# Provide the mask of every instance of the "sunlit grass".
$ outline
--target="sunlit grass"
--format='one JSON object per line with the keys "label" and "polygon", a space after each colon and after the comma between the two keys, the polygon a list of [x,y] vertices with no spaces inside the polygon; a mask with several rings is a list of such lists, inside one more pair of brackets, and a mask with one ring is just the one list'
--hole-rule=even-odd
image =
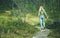
{"label": "sunlit grass", "polygon": [[[24,17],[19,18],[21,17],[19,16],[7,16],[10,15],[9,11],[6,11],[6,13],[4,13],[1,15],[0,16],[0,22],[1,25],[0,25],[3,29],[5,28],[5,29],[7,33],[3,33],[3,35],[1,32],[1,37],[4,38],[13,38],[11,37],[16,38],[21,38],[19,37],[24,38],[24,37],[28,38],[32,38],[32,35],[38,31],[38,30],[34,28],[36,27],[30,26],[36,24],[37,24],[38,20],[38,17],[32,16],[34,15],[28,14],[26,16],[26,23],[28,24],[24,25],[23,21],[24,23]],[[21,23],[16,21],[19,21],[21,18],[22,22],[22,25],[21,26],[17,23]],[[10,29],[10,30],[14,30],[12,33],[8,33],[7,31]],[[14,31],[17,32],[18,34],[15,34]],[[1,23],[4,22],[3,26],[1,26],[3,24]],[[15,29],[17,29],[17,31],[15,31]],[[17,24],[18,25],[15,24],[16,22]],[[14,23],[14,24],[13,25],[13,23]],[[18,27],[16,27],[16,26],[17,26]],[[27,27],[26,28],[26,26],[27,26]],[[18,29],[19,29],[19,30],[18,31]],[[22,30],[24,31],[21,31]],[[19,33],[20,33],[21,34],[19,34]],[[25,35],[25,33],[26,33],[26,34]]]}
{"label": "sunlit grass", "polygon": [[0,18],[8,20],[11,19],[9,20],[17,21],[19,19],[17,17],[13,17],[5,16],[0,16]]}
{"label": "sunlit grass", "polygon": [[[26,22],[32,25],[34,25],[38,23],[39,23],[39,18],[38,17],[31,14],[26,14]],[[24,17],[22,17],[23,22],[24,21]]]}
{"label": "sunlit grass", "polygon": [[[26,16],[26,22],[31,25],[37,25],[35,24],[39,23],[39,17],[33,15],[29,13],[27,13]],[[21,16],[16,17],[12,16],[7,16],[11,14],[11,11],[5,11],[5,13],[3,13],[0,17],[1,19],[1,17],[6,19],[10,19],[9,18],[13,20],[14,21],[19,20],[17,19]],[[24,17],[21,17],[22,21],[23,23],[24,21]]]}

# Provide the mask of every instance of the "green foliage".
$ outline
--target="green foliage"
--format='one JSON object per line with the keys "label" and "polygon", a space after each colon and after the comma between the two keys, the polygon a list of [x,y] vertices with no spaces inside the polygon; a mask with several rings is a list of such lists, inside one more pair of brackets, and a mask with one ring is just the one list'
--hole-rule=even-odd
{"label": "green foliage", "polygon": [[[34,27],[39,26],[39,23],[35,22],[37,23],[36,26],[31,26],[33,25],[26,23],[28,22],[24,23],[22,17],[27,15],[27,13],[33,14],[29,17],[30,20],[30,17],[33,17],[37,16],[40,5],[41,6],[42,4],[45,9],[49,17],[47,21],[46,22],[47,26],[45,27],[50,28],[55,30],[50,30],[52,31],[50,35],[48,35],[52,38],[59,38],[60,30],[60,25],[59,27],[60,23],[59,25],[57,21],[56,25],[54,22],[53,24],[53,21],[58,20],[60,20],[60,12],[59,14],[60,10],[59,12],[60,8],[59,6],[60,6],[59,4],[60,0],[44,0],[46,1],[42,0],[13,0],[15,1],[9,0],[0,0],[0,34],[2,38],[32,38],[33,34],[35,34],[38,30],[38,29]],[[10,12],[5,12],[8,11]],[[35,21],[34,19],[33,21]],[[33,15],[34,16],[32,16],[32,15]],[[37,19],[36,18],[36,20],[37,20]],[[51,19],[51,20],[50,21],[50,19]],[[55,35],[55,36],[54,37],[54,35]],[[59,36],[56,36],[57,35]]]}
{"label": "green foliage", "polygon": [[[26,23],[23,23],[22,20],[19,18],[18,17],[0,16],[0,31],[2,36],[2,38],[8,38],[9,37],[9,38],[12,38],[12,37],[17,38],[18,37],[18,38],[28,37],[29,38],[29,37],[32,37],[34,33],[36,33],[38,30],[33,26]],[[10,33],[11,33],[11,36],[10,36]],[[15,37],[17,35],[17,37]],[[9,36],[7,37],[7,36]],[[13,35],[14,35],[14,36]]]}

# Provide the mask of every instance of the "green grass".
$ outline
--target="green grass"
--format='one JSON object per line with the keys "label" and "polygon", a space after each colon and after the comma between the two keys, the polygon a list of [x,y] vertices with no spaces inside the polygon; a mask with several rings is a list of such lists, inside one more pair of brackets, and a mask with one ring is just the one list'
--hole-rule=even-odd
{"label": "green grass", "polygon": [[[32,14],[31,17],[27,15],[27,19],[25,24],[23,19],[25,18],[23,16],[21,20],[18,15],[17,17],[14,16],[9,16],[10,14],[8,10],[7,12],[0,15],[0,28],[1,38],[26,38],[24,37],[28,38],[32,38],[33,35],[38,32],[38,29],[34,27],[37,25],[37,21],[36,20],[34,20],[38,18],[36,17],[35,16],[34,19]],[[35,26],[31,25],[32,23],[36,23]],[[21,23],[20,24],[20,22],[21,22]]]}

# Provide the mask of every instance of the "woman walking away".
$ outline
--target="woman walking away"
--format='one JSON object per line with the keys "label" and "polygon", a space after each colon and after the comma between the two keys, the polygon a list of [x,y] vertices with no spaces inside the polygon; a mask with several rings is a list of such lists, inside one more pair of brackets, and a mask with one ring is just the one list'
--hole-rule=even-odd
{"label": "woman walking away", "polygon": [[48,17],[43,7],[44,6],[40,6],[38,14],[40,22],[40,30],[43,31],[44,31],[45,25],[45,15],[48,19]]}

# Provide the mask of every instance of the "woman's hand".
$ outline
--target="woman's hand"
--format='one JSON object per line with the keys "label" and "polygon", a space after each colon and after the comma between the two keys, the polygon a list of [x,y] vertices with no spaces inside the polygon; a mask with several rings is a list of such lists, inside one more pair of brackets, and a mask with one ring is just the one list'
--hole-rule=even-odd
{"label": "woman's hand", "polygon": [[48,20],[48,15],[47,18]]}

